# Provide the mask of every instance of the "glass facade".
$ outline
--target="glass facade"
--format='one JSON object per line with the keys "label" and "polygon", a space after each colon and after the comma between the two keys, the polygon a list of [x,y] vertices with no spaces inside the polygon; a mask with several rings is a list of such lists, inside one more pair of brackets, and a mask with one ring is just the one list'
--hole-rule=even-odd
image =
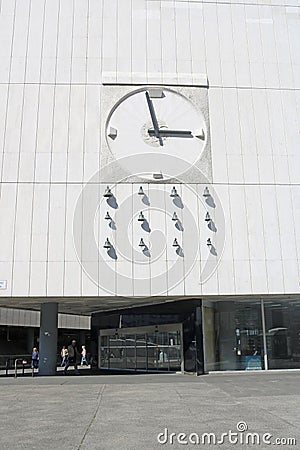
{"label": "glass facade", "polygon": [[205,371],[232,370],[250,370],[277,369],[300,368],[300,300],[280,300],[276,301],[262,300],[245,300],[238,301],[217,301],[213,302],[203,301],[203,310],[205,357]]}
{"label": "glass facade", "polygon": [[139,370],[144,371],[180,371],[181,369],[183,355],[182,348],[182,328],[181,324],[172,324],[170,325],[152,326],[137,328],[120,329],[112,330],[101,330],[99,340],[100,344],[99,349],[99,367],[107,369]]}
{"label": "glass facade", "polygon": [[94,339],[98,341],[98,366],[102,369],[111,369],[151,371],[180,371],[203,374],[204,370],[202,325],[202,304],[200,299],[185,299],[187,300],[159,304],[94,314],[92,318],[92,334]]}
{"label": "glass facade", "polygon": [[280,301],[265,301],[264,302],[265,313],[266,335],[268,362],[269,369],[277,369],[300,368],[300,300]]}
{"label": "glass facade", "polygon": [[292,369],[300,368],[300,299],[275,299],[245,298],[237,300],[202,300],[196,299],[126,310],[96,315],[92,321],[94,329],[97,333],[99,346],[98,356],[100,368],[111,369],[151,371],[181,371],[199,374],[212,371],[240,371],[272,369]]}

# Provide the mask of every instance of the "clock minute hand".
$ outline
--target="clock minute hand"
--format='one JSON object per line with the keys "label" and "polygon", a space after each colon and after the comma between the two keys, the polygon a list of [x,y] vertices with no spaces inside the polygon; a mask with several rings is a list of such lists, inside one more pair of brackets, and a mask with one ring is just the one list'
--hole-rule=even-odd
{"label": "clock minute hand", "polygon": [[[192,132],[193,131],[185,130],[179,130],[163,129],[159,129],[159,135],[162,137],[193,137]],[[148,132],[150,136],[154,135],[154,131],[149,129]]]}
{"label": "clock minute hand", "polygon": [[145,93],[148,105],[149,111],[150,111],[151,119],[153,124],[154,130],[150,130],[154,132],[152,133],[150,135],[149,129],[148,131],[150,136],[155,136],[159,141],[161,146],[163,145],[163,141],[162,141],[159,129],[158,123],[155,112],[153,104],[153,102],[151,101],[149,93],[146,91]]}

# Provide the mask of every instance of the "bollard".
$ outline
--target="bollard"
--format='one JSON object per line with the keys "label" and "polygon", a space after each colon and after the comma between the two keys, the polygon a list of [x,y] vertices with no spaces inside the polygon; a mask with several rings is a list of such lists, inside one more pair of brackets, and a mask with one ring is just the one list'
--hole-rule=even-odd
{"label": "bollard", "polygon": [[27,361],[26,360],[18,359],[19,358],[15,359],[15,369],[14,378],[17,378],[17,366],[18,362],[22,362],[22,373],[24,376],[25,370],[25,364],[27,364]]}
{"label": "bollard", "polygon": [[17,378],[17,364],[19,360],[20,359],[15,359],[15,371],[14,378]]}
{"label": "bollard", "polygon": [[25,373],[25,365],[29,364],[28,363],[26,359],[25,361],[23,358],[22,363],[22,372],[23,376]]}
{"label": "bollard", "polygon": [[8,376],[9,364],[9,359],[7,359],[6,362],[6,369],[5,367],[6,372],[6,376]]}

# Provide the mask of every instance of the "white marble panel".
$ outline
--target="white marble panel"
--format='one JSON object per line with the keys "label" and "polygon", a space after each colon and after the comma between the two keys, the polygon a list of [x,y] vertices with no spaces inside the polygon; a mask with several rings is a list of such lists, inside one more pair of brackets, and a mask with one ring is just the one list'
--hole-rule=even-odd
{"label": "white marble panel", "polygon": [[30,246],[31,242],[30,237],[31,233],[32,213],[32,206],[33,184],[19,184],[17,192],[17,202],[15,206],[15,210],[16,214],[15,219],[15,228],[14,257],[16,261],[29,261],[30,257]]}
{"label": "white marble panel", "polygon": [[119,1],[118,4],[117,32],[117,82],[126,81],[131,74],[131,62],[132,54],[131,56],[132,31],[131,22],[132,18],[131,7],[130,3]]}
{"label": "white marble panel", "polygon": [[19,156],[17,153],[6,153],[3,155],[2,180],[4,182],[15,182],[17,179],[18,170]]}
{"label": "white marble panel", "polygon": [[12,57],[10,75],[10,81],[17,83],[22,83],[25,79],[27,48],[28,27],[28,23],[30,11],[30,0],[25,0],[22,2],[16,2],[14,25]]}
{"label": "white marble panel", "polygon": [[[232,19],[231,8],[228,8],[228,5],[224,4],[220,4],[218,7],[218,21],[219,29],[220,49],[221,61],[229,63],[234,67],[234,49],[233,40]],[[235,81],[232,77],[230,86],[235,85]],[[235,74],[234,70],[232,74]]]}
{"label": "white marble panel", "polygon": [[299,281],[300,277],[299,272],[299,261],[297,260],[283,260],[282,265],[283,263],[283,269],[284,285],[285,293],[292,293],[299,292]]}
{"label": "white marble panel", "polygon": [[112,260],[108,261],[100,261],[99,264],[99,295],[109,295],[114,296],[116,292],[116,264],[117,264],[115,260]]}
{"label": "white marble panel", "polygon": [[0,85],[0,153],[2,157],[3,155],[4,143],[5,133],[6,117],[7,103],[8,89],[8,85],[4,84],[6,85]]}
{"label": "white marble panel", "polygon": [[265,252],[264,225],[262,214],[262,208],[261,195],[259,186],[246,186],[245,191],[245,200],[247,207],[247,217],[248,231],[249,247],[250,259],[253,261],[260,261],[265,260],[266,255]]}
{"label": "white marble panel", "polygon": [[236,294],[247,294],[252,291],[251,284],[251,280],[250,261],[248,260],[235,259],[234,263],[234,267],[235,283]]}
{"label": "white marble panel", "polygon": [[36,83],[40,81],[41,61],[43,38],[44,16],[44,6],[45,2],[42,2],[38,0],[32,0],[30,8],[30,18],[29,27],[27,55],[26,78],[26,82],[32,83]]}
{"label": "white marble panel", "polygon": [[12,295],[17,297],[20,296],[28,296],[29,294],[29,278],[30,280],[29,271],[30,267],[29,266],[29,262],[27,261],[16,261],[13,265],[12,291]]}
{"label": "white marble panel", "polygon": [[4,152],[14,152],[14,153],[19,151],[19,146],[21,129],[22,109],[23,91],[24,87],[21,85],[14,85],[10,86],[6,123],[5,146]]}
{"label": "white marble panel", "polygon": [[84,86],[78,85],[72,85],[70,95],[70,107],[69,130],[69,145],[70,159],[77,159],[83,151],[84,132],[85,120],[84,122],[85,114],[85,90]]}
{"label": "white marble panel", "polygon": [[251,276],[251,280],[252,290],[253,294],[259,295],[260,294],[268,294],[268,281],[266,265],[266,261],[264,259],[263,261],[257,260],[251,260],[250,262]]}
{"label": "white marble panel", "polygon": [[65,182],[67,174],[67,165],[68,155],[67,153],[59,152],[53,152],[51,156],[51,182]]}
{"label": "white marble panel", "polygon": [[[237,93],[238,98],[237,121],[239,120],[241,133],[240,136],[240,142],[237,141],[236,145],[239,145],[242,153],[245,154],[252,154],[256,152],[256,146],[257,142],[256,139],[257,125],[255,121],[256,117],[256,112],[253,103],[252,91],[248,90],[238,90]],[[234,123],[233,126],[231,125],[234,129]]]}
{"label": "white marble panel", "polygon": [[271,137],[272,143],[272,153],[276,155],[285,155],[287,151],[286,147],[282,107],[281,92],[273,90],[268,92],[267,96],[268,102],[268,115],[270,126]]}
{"label": "white marble panel", "polygon": [[[243,152],[246,152],[249,144],[248,135],[251,131],[252,118],[251,111],[251,102],[249,105],[249,94],[247,97],[247,91],[238,92],[236,89],[223,89],[224,114],[226,135],[226,150],[228,154],[240,155],[243,147]],[[245,115],[243,108],[247,109],[247,122],[245,122]],[[249,127],[247,128],[246,123]]]}
{"label": "white marble panel", "polygon": [[2,184],[1,188],[0,207],[0,214],[2,219],[0,222],[0,238],[1,246],[0,261],[13,261],[13,249],[14,237],[13,233],[15,218],[15,211],[12,205],[15,205],[17,192],[17,184]]}
{"label": "white marble panel", "polygon": [[223,257],[219,264],[217,269],[218,277],[218,291],[219,295],[223,295],[230,294],[234,292],[235,292],[235,282],[233,262],[232,260],[224,260]]}
{"label": "white marble panel", "polygon": [[61,85],[55,87],[55,98],[54,96],[55,105],[53,125],[53,152],[68,152],[68,135],[69,131],[70,97],[70,86],[65,86]]}
{"label": "white marble panel", "polygon": [[34,173],[35,157],[34,153],[30,152],[30,153],[21,152],[23,153],[20,153],[19,162],[19,171],[18,178],[19,182],[31,182],[34,177]]}
{"label": "white marble panel", "polygon": [[3,10],[1,10],[0,19],[0,57],[8,58],[10,61],[12,43],[13,33],[14,17],[11,13],[11,15],[4,14]]}
{"label": "white marble panel", "polygon": [[65,236],[66,206],[65,202],[66,190],[66,184],[52,184],[50,189],[49,210],[49,218],[48,241],[48,261],[64,261],[65,243]]}
{"label": "white marble panel", "polygon": [[267,260],[266,262],[268,278],[268,292],[271,294],[285,293],[284,285],[283,274],[283,267],[282,260]]}
{"label": "white marble panel", "polygon": [[133,296],[133,287],[134,281],[133,283],[132,268],[132,264],[124,260],[119,260],[121,261],[117,261],[115,266],[116,268],[116,295],[121,296]]}
{"label": "white marble panel", "polygon": [[280,261],[282,257],[281,250],[279,227],[277,200],[276,198],[277,196],[276,188],[273,186],[261,186],[262,213],[263,217],[264,229],[264,234],[266,254],[266,259],[273,261]]}
{"label": "white marble panel", "polygon": [[80,184],[68,184],[66,187],[66,206],[65,204],[66,212],[65,239],[65,248],[64,261],[77,261],[77,258],[74,245],[73,236],[73,226],[74,214],[75,208],[79,198],[82,187]]}
{"label": "white marble panel", "polygon": [[213,271],[210,276],[205,281],[202,285],[202,294],[205,295],[217,295],[218,293],[219,288],[219,284],[217,270]]}
{"label": "white marble panel", "polygon": [[296,242],[295,229],[297,225],[294,221],[293,207],[291,197],[291,191],[290,186],[277,186],[276,191],[276,196],[278,208],[278,218],[280,231],[280,235],[282,258],[284,260],[295,260],[298,258]]}
{"label": "white marble panel", "polygon": [[286,153],[289,155],[300,155],[300,134],[298,130],[300,129],[300,103],[296,100],[300,98],[298,91],[292,91],[288,90],[281,93],[282,104],[283,110],[283,124],[284,132],[286,143]]}
{"label": "white marble panel", "polygon": [[46,182],[50,180],[50,174],[51,154],[49,153],[36,153],[35,158],[35,178],[34,178],[36,182]]}
{"label": "white marble panel", "polygon": [[82,270],[81,266],[78,262],[66,261],[64,265],[64,289],[63,296],[82,296],[81,282],[82,274]]}
{"label": "white marble panel", "polygon": [[45,0],[45,18],[44,23],[43,46],[43,58],[56,58],[56,52],[58,29],[58,24],[59,0]]}
{"label": "white marble panel", "polygon": [[243,164],[244,182],[247,184],[259,183],[259,173],[258,158],[256,153],[250,154],[251,153],[247,153],[242,155],[243,160]]}
{"label": "white marble panel", "polygon": [[56,262],[50,261],[47,264],[47,282],[45,283],[47,287],[47,295],[50,296],[61,296],[63,292],[64,274],[64,263],[62,262],[54,261]]}
{"label": "white marble panel", "polygon": [[234,260],[238,260],[245,261],[249,259],[249,252],[248,231],[247,218],[246,211],[244,186],[229,186],[230,202],[231,225],[232,231],[233,253]]}
{"label": "white marble panel", "polygon": [[98,277],[93,275],[91,278],[90,274],[96,274],[98,275],[99,271],[98,270],[98,261],[86,261],[88,262],[84,262],[85,271],[84,269],[82,272],[82,295],[85,296],[97,296],[98,294],[98,289],[99,281]]}
{"label": "white marble panel", "polygon": [[226,134],[224,117],[225,115],[223,99],[223,90],[219,89],[209,89],[209,98],[210,120],[211,141],[212,151],[213,180],[217,183],[219,182],[224,183],[228,182],[228,178],[226,154]]}
{"label": "white marble panel", "polygon": [[[52,140],[53,118],[54,102],[56,99],[54,98],[55,94],[55,90],[54,86],[41,85],[40,89],[39,98],[39,107],[37,127],[37,136],[36,149],[37,153],[48,153],[52,151]],[[59,103],[54,105],[59,109]]]}
{"label": "white marble panel", "polygon": [[20,152],[30,153],[34,154],[36,146],[37,123],[38,117],[39,95],[39,89],[38,85],[32,85],[28,84],[30,85],[25,85],[24,94],[24,99],[22,121],[22,129],[20,147]]}

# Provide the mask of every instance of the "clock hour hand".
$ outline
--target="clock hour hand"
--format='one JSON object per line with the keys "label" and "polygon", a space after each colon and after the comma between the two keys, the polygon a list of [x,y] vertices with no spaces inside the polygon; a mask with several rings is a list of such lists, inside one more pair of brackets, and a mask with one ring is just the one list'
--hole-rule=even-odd
{"label": "clock hour hand", "polygon": [[154,136],[159,140],[161,147],[163,144],[163,142],[160,133],[158,123],[155,112],[152,100],[151,101],[150,96],[148,92],[146,91],[145,93],[149,110],[150,112],[151,119],[153,124],[154,130],[151,130],[151,135],[148,129],[148,131],[150,136]]}
{"label": "clock hour hand", "polygon": [[[183,130],[179,130],[163,129],[159,129],[159,135],[162,137],[193,137],[192,132],[193,131]],[[153,136],[154,134],[154,130],[149,129],[148,132],[150,136]]]}

